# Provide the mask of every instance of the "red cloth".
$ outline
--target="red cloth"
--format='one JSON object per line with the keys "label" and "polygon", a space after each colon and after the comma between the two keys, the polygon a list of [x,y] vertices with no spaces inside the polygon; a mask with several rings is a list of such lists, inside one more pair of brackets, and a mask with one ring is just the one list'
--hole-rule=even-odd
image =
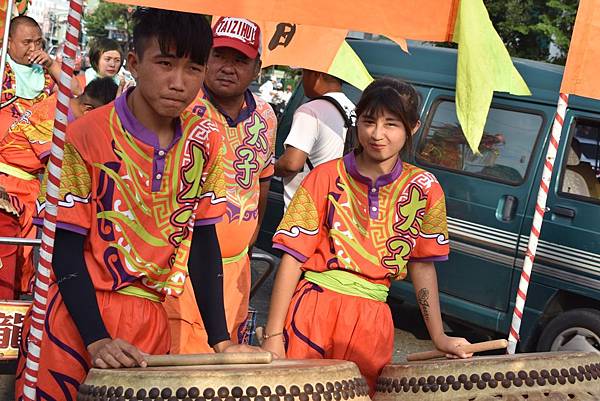
{"label": "red cloth", "polygon": [[[17,292],[17,272],[16,270],[18,246],[12,245],[0,244],[0,299],[10,300],[15,299]],[[19,218],[0,209],[0,236],[7,237],[20,237],[20,232]]]}

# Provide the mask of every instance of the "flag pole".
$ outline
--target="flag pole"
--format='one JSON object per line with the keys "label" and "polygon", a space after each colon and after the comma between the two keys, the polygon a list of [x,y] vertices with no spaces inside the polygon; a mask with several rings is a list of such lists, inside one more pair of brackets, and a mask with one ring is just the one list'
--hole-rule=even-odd
{"label": "flag pole", "polygon": [[83,12],[83,0],[70,0],[66,40],[59,84],[59,91],[54,123],[51,153],[48,165],[48,178],[46,198],[45,215],[40,253],[40,261],[38,265],[33,295],[33,303],[31,311],[31,326],[27,340],[27,358],[24,374],[23,395],[25,400],[32,401],[36,400],[36,393],[43,331],[46,315],[47,299],[52,263],[61,172],[68,113],[71,94],[71,81],[73,76],[76,54],[81,26],[81,20]]}
{"label": "flag pole", "polygon": [[514,354],[519,340],[519,333],[525,305],[528,288],[539,239],[544,216],[546,209],[547,198],[554,165],[562,133],[569,95],[564,93],[560,93],[556,112],[553,123],[550,141],[547,152],[535,209],[533,221],[518,288],[510,331],[508,339],[509,344],[507,349],[509,354]]}
{"label": "flag pole", "polygon": [[0,68],[0,86],[4,81],[4,76],[6,63],[8,52],[8,38],[10,30],[10,25],[12,18],[12,13],[14,5],[14,0],[8,0],[6,12],[4,31],[4,35],[2,38],[2,51],[0,61],[1,61]]}

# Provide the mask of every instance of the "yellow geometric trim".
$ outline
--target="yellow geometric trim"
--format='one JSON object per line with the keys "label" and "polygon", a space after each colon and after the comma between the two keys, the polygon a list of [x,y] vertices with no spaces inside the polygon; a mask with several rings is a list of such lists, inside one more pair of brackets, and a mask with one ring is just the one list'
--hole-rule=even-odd
{"label": "yellow geometric trim", "polygon": [[314,231],[318,229],[319,221],[319,216],[314,203],[309,192],[304,187],[300,186],[296,192],[279,226],[277,231],[283,230],[285,231],[289,231],[294,227],[299,227],[309,231]]}
{"label": "yellow geometric trim", "polygon": [[87,198],[91,192],[91,179],[86,166],[82,158],[72,144],[66,142],[64,149],[64,154],[61,178],[60,191],[60,199],[64,199],[68,193],[80,198]]}
{"label": "yellow geometric trim", "polygon": [[423,219],[421,230],[424,234],[443,234],[445,238],[448,238],[448,233],[446,217],[446,207],[445,198],[441,197],[440,199],[436,201],[434,205],[427,211]]}

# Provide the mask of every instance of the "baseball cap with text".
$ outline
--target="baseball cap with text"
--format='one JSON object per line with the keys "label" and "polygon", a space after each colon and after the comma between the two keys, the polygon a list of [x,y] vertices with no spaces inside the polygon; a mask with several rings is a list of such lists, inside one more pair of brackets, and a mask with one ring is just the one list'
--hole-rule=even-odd
{"label": "baseball cap with text", "polygon": [[246,19],[233,17],[220,17],[213,29],[213,48],[224,47],[228,47],[233,48],[241,52],[251,59],[253,59],[260,55],[262,50],[261,41],[261,34],[260,27],[252,21]]}

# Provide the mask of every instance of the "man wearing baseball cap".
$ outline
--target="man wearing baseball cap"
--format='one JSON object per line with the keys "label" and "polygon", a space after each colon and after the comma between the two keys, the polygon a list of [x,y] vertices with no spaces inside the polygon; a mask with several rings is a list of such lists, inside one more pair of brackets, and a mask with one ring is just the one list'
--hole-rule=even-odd
{"label": "man wearing baseball cap", "polygon": [[[232,341],[243,341],[248,311],[251,279],[249,251],[256,240],[264,212],[271,178],[274,172],[274,149],[277,124],[276,116],[270,105],[250,92],[248,87],[259,74],[261,67],[261,31],[258,25],[246,19],[222,16],[213,27],[213,47],[209,57],[203,90],[189,108],[199,116],[213,120],[225,134],[224,142],[225,150],[224,165],[227,197],[227,212],[222,222],[216,225],[223,259],[225,311]],[[171,353],[190,353],[213,352],[207,342],[207,337],[192,291],[184,291],[185,296],[178,298],[169,297],[166,306],[170,322],[172,337]]]}

